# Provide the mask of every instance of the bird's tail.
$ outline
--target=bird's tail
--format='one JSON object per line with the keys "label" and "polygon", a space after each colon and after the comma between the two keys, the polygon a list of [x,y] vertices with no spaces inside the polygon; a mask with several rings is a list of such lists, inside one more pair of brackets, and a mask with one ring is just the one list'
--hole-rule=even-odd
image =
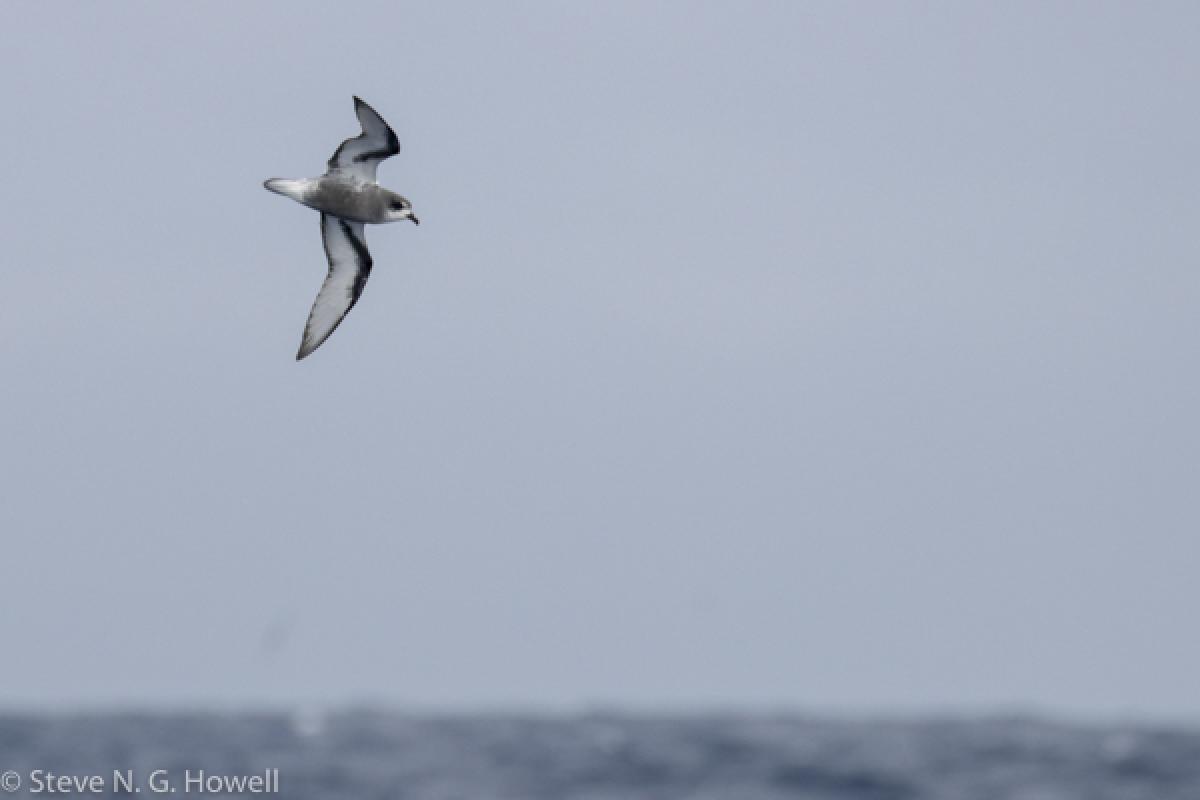
{"label": "bird's tail", "polygon": [[267,180],[263,184],[266,189],[273,192],[296,200],[300,200],[305,184],[303,180],[285,179],[276,178]]}

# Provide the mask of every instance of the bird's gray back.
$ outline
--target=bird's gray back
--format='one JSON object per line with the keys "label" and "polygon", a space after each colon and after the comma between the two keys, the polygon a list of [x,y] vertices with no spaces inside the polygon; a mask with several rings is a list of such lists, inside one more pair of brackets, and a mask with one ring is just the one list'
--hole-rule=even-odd
{"label": "bird's gray back", "polygon": [[332,175],[325,175],[318,179],[302,201],[307,205],[328,214],[345,219],[367,223],[381,223],[386,221],[391,192],[373,183],[366,183],[344,180]]}

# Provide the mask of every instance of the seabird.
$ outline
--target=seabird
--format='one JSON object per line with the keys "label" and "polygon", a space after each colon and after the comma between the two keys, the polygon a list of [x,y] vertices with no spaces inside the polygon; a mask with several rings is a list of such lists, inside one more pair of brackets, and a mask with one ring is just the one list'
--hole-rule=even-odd
{"label": "seabird", "polygon": [[399,139],[385,120],[364,101],[355,95],[353,104],[363,133],[341,143],[328,162],[326,174],[316,178],[296,179],[271,179],[264,182],[265,188],[321,212],[321,233],[329,267],[327,276],[312,306],[296,358],[300,360],[309,355],[331,335],[361,295],[373,263],[365,242],[364,225],[385,223],[408,219],[419,224],[408,199],[378,185],[376,175],[378,165],[385,159],[400,152]]}

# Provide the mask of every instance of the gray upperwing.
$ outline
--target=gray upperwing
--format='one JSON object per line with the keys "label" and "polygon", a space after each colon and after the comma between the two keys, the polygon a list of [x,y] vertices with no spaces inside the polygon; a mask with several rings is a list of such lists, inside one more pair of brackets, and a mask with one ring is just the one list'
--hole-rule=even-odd
{"label": "gray upperwing", "polygon": [[363,224],[344,220],[327,214],[321,214],[322,238],[329,265],[327,276],[314,302],[304,330],[303,339],[296,357],[299,361],[311,354],[331,335],[360,297],[370,272],[373,263],[365,242]]}
{"label": "gray upperwing", "polygon": [[400,146],[397,136],[384,119],[365,102],[355,95],[355,110],[363,131],[361,135],[345,140],[337,149],[328,162],[328,173],[338,172],[351,175],[363,181],[375,182],[378,165],[385,159],[400,152]]}

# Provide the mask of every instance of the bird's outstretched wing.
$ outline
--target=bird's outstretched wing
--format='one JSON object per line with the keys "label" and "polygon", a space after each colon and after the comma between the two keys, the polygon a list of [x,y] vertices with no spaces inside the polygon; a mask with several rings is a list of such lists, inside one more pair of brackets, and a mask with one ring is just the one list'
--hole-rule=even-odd
{"label": "bird's outstretched wing", "polygon": [[350,175],[364,181],[375,182],[377,167],[381,161],[400,152],[400,145],[396,134],[377,112],[358,97],[354,96],[355,110],[363,131],[361,135],[345,140],[337,149],[328,161],[328,173],[338,172]]}
{"label": "bird's outstretched wing", "polygon": [[322,239],[329,264],[328,274],[314,302],[304,330],[303,338],[296,359],[303,359],[314,351],[330,336],[357,301],[367,280],[373,263],[365,242],[363,224],[349,221],[327,214],[321,214]]}

